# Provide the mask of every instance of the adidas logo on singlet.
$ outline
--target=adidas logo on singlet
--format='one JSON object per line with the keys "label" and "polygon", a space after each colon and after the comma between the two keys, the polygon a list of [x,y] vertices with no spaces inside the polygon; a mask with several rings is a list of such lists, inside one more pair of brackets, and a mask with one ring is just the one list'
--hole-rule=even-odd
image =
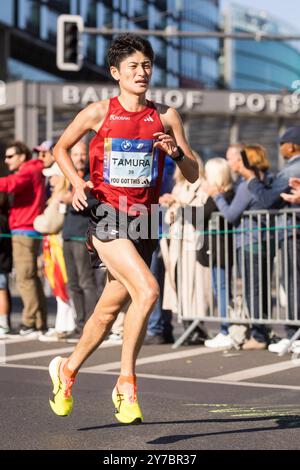
{"label": "adidas logo on singlet", "polygon": [[153,118],[150,116],[146,116],[148,117],[144,118],[144,121],[149,122],[154,122]]}
{"label": "adidas logo on singlet", "polygon": [[130,117],[128,116],[118,116],[113,114],[111,115],[110,116],[110,120],[122,120],[120,121],[130,120]]}

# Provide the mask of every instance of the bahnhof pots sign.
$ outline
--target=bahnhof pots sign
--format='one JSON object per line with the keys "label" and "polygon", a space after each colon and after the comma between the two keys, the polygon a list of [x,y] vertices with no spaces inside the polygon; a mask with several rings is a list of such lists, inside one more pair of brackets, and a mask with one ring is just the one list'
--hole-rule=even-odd
{"label": "bahnhof pots sign", "polygon": [[[175,108],[187,112],[207,113],[209,114],[222,113],[271,114],[283,114],[294,115],[300,113],[300,98],[299,94],[271,94],[234,92],[213,90],[195,90],[161,89],[157,88],[149,91],[147,97],[152,100]],[[67,105],[79,105],[84,106],[91,102],[109,98],[118,94],[118,88],[104,86],[100,87],[94,86],[89,86],[85,87],[73,85],[64,85],[61,89],[61,102]]]}
{"label": "bahnhof pots sign", "polygon": [[[300,117],[300,93],[272,93],[246,92],[222,90],[203,90],[160,88],[152,88],[147,95],[148,99],[173,107],[182,113],[194,115],[248,115],[271,116]],[[66,83],[54,83],[17,81],[8,83],[6,87],[5,99],[0,100],[0,109],[14,108],[19,105],[27,107],[46,107],[50,105],[56,108],[67,108],[74,107],[74,110],[84,107],[90,103],[109,98],[118,94],[119,90],[117,86],[106,84]]]}

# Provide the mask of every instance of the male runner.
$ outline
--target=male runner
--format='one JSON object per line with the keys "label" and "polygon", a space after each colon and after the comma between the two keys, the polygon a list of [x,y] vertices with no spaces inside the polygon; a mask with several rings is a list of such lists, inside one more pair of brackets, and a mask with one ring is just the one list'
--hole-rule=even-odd
{"label": "male runner", "polygon": [[[82,336],[70,358],[55,357],[50,363],[49,370],[54,387],[53,392],[54,396],[50,403],[52,409],[57,415],[64,416],[69,415],[73,408],[72,387],[77,373],[84,362],[105,338],[119,312],[130,298],[131,304],[126,315],[124,325],[124,336],[121,358],[121,372],[112,395],[116,418],[122,423],[130,424],[143,422],[143,416],[137,400],[135,368],[136,359],[144,339],[148,318],[159,295],[158,285],[149,268],[155,244],[151,239],[136,239],[125,236],[121,214],[127,213],[129,222],[133,222],[142,212],[150,221],[151,205],[158,203],[165,154],[169,155],[176,161],[185,177],[192,183],[198,178],[198,165],[186,140],[181,120],[176,110],[148,101],[145,96],[151,78],[154,54],[151,45],[146,39],[127,33],[114,40],[108,52],[108,61],[112,77],[119,82],[120,90],[119,96],[91,104],[78,114],[62,135],[54,149],[55,159],[74,188],[73,207],[78,211],[87,206],[87,194],[90,190],[99,201],[98,210],[92,210],[89,229],[89,249],[94,251],[106,266],[108,271],[107,283],[92,315],[84,327]],[[96,134],[91,142],[89,151],[90,161],[91,181],[84,181],[77,173],[67,151],[90,130],[94,130]],[[118,221],[117,228],[105,233],[98,228],[104,213],[108,218],[117,213]],[[138,211],[134,209],[134,204],[139,204]],[[126,196],[127,205],[122,204]]]}

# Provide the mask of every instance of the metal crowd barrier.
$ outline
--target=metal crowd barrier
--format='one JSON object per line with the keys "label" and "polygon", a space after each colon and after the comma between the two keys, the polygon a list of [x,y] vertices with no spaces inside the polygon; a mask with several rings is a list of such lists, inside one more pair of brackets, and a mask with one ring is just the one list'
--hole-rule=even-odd
{"label": "metal crowd barrier", "polygon": [[[272,325],[291,325],[298,329],[280,355],[288,351],[294,341],[300,337],[300,310],[298,299],[300,292],[300,274],[297,269],[300,265],[298,250],[300,250],[300,209],[245,211],[239,222],[239,227],[232,226],[219,212],[214,213],[209,223],[209,261],[211,278],[213,267],[216,271],[217,279],[217,295],[215,296],[212,287],[210,298],[210,308],[208,312],[199,312],[198,318],[191,318],[192,324],[174,344],[175,348],[182,344],[185,340],[201,321],[208,322],[221,322],[233,324],[246,324],[250,326],[254,324],[266,325],[266,329]],[[222,317],[220,313],[221,299],[221,268],[225,270],[225,283],[226,315]],[[178,302],[178,319],[189,319],[187,312],[183,312],[179,297]],[[177,281],[179,286],[181,269],[179,261],[177,272]],[[223,264],[221,259],[223,249]]]}

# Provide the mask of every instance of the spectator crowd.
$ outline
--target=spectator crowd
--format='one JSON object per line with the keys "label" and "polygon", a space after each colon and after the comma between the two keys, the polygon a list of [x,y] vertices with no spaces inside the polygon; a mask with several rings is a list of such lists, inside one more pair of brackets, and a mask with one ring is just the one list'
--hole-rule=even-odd
{"label": "spectator crowd", "polygon": [[[287,129],[277,140],[284,163],[277,175],[271,172],[267,152],[262,145],[238,143],[230,145],[224,158],[217,156],[208,160],[204,166],[197,153],[200,171],[198,180],[192,184],[185,180],[172,160],[166,156],[166,161],[160,203],[164,210],[164,222],[170,227],[166,237],[161,225],[158,230],[160,241],[152,259],[151,269],[160,284],[161,295],[149,320],[145,344],[174,343],[173,318],[178,312],[178,300],[187,316],[182,325],[187,329],[193,318],[204,317],[210,306],[212,290],[221,321],[218,333],[212,339],[206,325],[202,323],[188,335],[187,343],[203,345],[210,348],[232,348],[235,344],[228,316],[229,303],[234,301],[231,286],[233,259],[232,231],[236,233],[235,247],[238,269],[242,276],[246,307],[254,320],[247,332],[241,346],[244,350],[263,349],[280,353],[298,328],[291,320],[300,320],[300,308],[295,299],[300,291],[300,239],[298,226],[295,238],[288,234],[283,257],[285,273],[283,285],[286,295],[288,318],[285,338],[274,338],[271,327],[255,320],[268,317],[268,266],[273,266],[272,249],[267,249],[264,235],[259,245],[257,219],[244,217],[245,211],[300,208],[300,127],[293,126]],[[105,283],[105,270],[93,268],[93,253],[88,251],[85,239],[91,208],[98,205],[91,192],[88,196],[87,207],[79,213],[72,208],[73,189],[53,158],[54,141],[45,141],[31,151],[23,142],[14,141],[7,144],[4,159],[10,174],[0,178],[0,338],[6,338],[13,334],[37,338],[42,341],[56,341],[80,337],[84,324],[93,311]],[[23,304],[22,322],[17,331],[11,325],[11,298],[9,286],[9,275],[14,268],[16,285]],[[75,168],[82,178],[89,181],[89,168],[86,142],[80,141],[69,151]],[[224,236],[224,225],[219,227],[220,234],[212,236],[212,245],[209,250],[208,226],[214,212],[220,212],[230,235]],[[57,307],[55,325],[48,329],[47,301],[45,297],[45,279],[51,288]],[[119,316],[107,341],[121,342],[124,311]],[[204,236],[199,244],[200,235],[194,216],[201,209]],[[191,218],[185,221],[181,216],[182,208],[191,208]],[[38,272],[39,260],[43,266],[43,277]],[[180,265],[180,284],[177,279]],[[182,237],[174,236],[179,231]],[[243,159],[243,151],[248,163]]]}

